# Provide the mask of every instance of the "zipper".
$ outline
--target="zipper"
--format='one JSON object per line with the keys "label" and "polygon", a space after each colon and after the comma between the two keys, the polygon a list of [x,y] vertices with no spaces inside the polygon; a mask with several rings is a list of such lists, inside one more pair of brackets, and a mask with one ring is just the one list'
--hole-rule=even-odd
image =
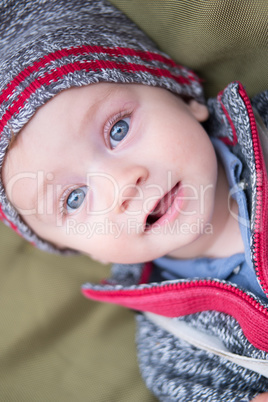
{"label": "zipper", "polygon": [[249,342],[259,349],[268,352],[268,309],[259,302],[252,296],[233,285],[219,280],[209,279],[198,279],[189,281],[172,281],[156,284],[145,284],[127,288],[120,286],[112,286],[108,287],[97,285],[87,284],[83,285],[82,290],[83,295],[92,300],[96,300],[120,305],[134,310],[150,312],[168,317],[177,317],[197,313],[203,311],[213,310],[233,316],[239,324]]}
{"label": "zipper", "polygon": [[211,287],[225,290],[241,298],[251,306],[257,309],[267,317],[268,317],[268,308],[259,303],[255,298],[247,293],[231,284],[219,280],[219,281],[212,279],[193,279],[195,280],[177,282],[171,281],[166,281],[163,283],[148,284],[143,284],[133,287],[119,289],[119,287],[113,285],[111,289],[97,285],[86,284],[82,286],[82,291],[88,298],[89,293],[93,292],[97,298],[104,295],[118,298],[126,296],[127,297],[155,295],[163,292],[178,291],[186,290],[186,289]]}

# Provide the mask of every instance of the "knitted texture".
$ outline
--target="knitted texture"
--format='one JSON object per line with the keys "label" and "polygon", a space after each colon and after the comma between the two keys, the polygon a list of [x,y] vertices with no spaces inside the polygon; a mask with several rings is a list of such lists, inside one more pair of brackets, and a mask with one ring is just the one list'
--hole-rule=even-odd
{"label": "knitted texture", "polygon": [[[11,137],[17,135],[39,107],[63,90],[99,82],[132,83],[149,85],[161,87],[187,98],[194,98],[203,102],[202,89],[199,78],[190,70],[173,62],[170,58],[157,50],[152,42],[126,17],[106,1],[62,0],[53,1],[45,0],[34,0],[19,2],[12,0],[0,2],[0,173]],[[33,244],[42,249],[56,251],[54,247],[36,236],[23,221],[7,198],[3,184],[0,178],[0,219]]]}
{"label": "knitted texture", "polygon": [[[148,320],[142,315],[137,315],[138,328],[137,337],[139,366],[143,377],[149,389],[163,402],[183,401],[188,402],[198,402],[202,401],[211,402],[225,401],[232,402],[250,402],[257,394],[267,391],[267,379],[259,374],[228,361],[223,358],[197,348],[169,333]],[[233,318],[216,312],[201,313],[200,322],[196,321],[199,315],[188,316],[188,322],[195,325],[202,331],[207,326],[213,330],[213,324],[218,325],[218,321],[222,322],[223,333],[221,338],[225,339],[225,344],[233,350],[241,349],[242,345],[245,341],[244,337],[236,337],[235,341],[233,332],[239,327]],[[214,324],[208,322],[212,319]]]}

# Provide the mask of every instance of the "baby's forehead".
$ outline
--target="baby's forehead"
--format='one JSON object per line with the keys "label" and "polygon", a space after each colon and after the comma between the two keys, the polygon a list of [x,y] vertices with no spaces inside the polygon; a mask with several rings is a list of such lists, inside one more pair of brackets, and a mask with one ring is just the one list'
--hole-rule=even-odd
{"label": "baby's forehead", "polygon": [[[65,114],[74,110],[79,111],[80,107],[85,105],[90,108],[95,109],[102,106],[102,103],[110,99],[109,98],[118,93],[131,88],[131,84],[103,83],[98,83],[77,87],[73,87],[65,90],[59,93],[38,109],[30,121],[36,121],[40,116],[44,116],[47,114],[52,114],[60,118]],[[26,127],[30,125],[27,123]]]}

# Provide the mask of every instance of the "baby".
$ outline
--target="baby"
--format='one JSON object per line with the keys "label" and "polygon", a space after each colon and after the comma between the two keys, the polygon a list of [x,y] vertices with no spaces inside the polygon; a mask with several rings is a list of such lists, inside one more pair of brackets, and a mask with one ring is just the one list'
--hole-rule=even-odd
{"label": "baby", "polygon": [[[223,169],[217,170],[217,161],[215,151],[209,138],[199,122],[205,120],[208,114],[206,107],[193,100],[186,103],[172,93],[162,89],[141,85],[126,85],[110,83],[102,83],[64,91],[41,108],[21,131],[21,135],[15,141],[7,155],[3,170],[3,178],[8,197],[31,229],[42,238],[62,248],[72,248],[91,255],[98,260],[104,258],[117,263],[139,263],[165,255],[175,258],[186,258],[202,256],[228,256],[236,252],[243,252],[243,244],[237,220],[228,209],[229,188]],[[182,228],[196,224],[197,231],[175,230],[177,221]],[[201,218],[204,226],[209,222],[212,230],[201,231],[197,224]],[[103,227],[109,222],[107,230],[99,233],[94,227]],[[83,227],[92,229],[93,233],[89,234]]]}
{"label": "baby", "polygon": [[[0,212],[2,220],[30,242],[43,250],[69,253],[73,250],[87,254],[98,260],[114,263],[113,278],[104,285],[84,285],[83,292],[86,297],[117,303],[154,314],[139,315],[138,347],[141,370],[148,386],[160,400],[206,401],[213,400],[247,400],[267,390],[268,327],[267,304],[267,180],[265,164],[252,107],[244,89],[239,83],[233,83],[206,106],[204,102],[200,80],[191,70],[177,64],[156,49],[149,39],[120,12],[105,1],[91,2],[60,0],[54,3],[31,1],[26,6],[6,4],[4,13],[5,23],[10,27],[1,41],[1,57],[0,90],[1,154]],[[233,356],[243,355],[245,362],[209,351],[202,344],[198,350],[195,344],[176,337],[172,329],[168,332],[159,316],[174,317],[169,323],[185,324],[189,328],[218,337]],[[267,95],[261,95],[252,102],[262,116]],[[254,368],[250,358],[260,359],[263,369]]]}

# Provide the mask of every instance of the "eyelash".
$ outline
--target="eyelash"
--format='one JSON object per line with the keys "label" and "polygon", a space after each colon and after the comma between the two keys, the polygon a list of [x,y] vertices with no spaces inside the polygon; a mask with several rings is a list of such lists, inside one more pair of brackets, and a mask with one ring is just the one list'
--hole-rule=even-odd
{"label": "eyelash", "polygon": [[[108,145],[109,143],[109,138],[110,132],[113,126],[119,121],[125,118],[131,118],[133,111],[121,111],[108,119],[104,126],[103,133],[104,131],[105,140]],[[111,150],[110,144],[109,147]]]}
{"label": "eyelash", "polygon": [[68,215],[67,211],[66,204],[68,198],[72,192],[82,186],[76,185],[75,186],[67,187],[69,188],[65,189],[60,197],[59,202],[58,213],[59,217],[63,217]]}

